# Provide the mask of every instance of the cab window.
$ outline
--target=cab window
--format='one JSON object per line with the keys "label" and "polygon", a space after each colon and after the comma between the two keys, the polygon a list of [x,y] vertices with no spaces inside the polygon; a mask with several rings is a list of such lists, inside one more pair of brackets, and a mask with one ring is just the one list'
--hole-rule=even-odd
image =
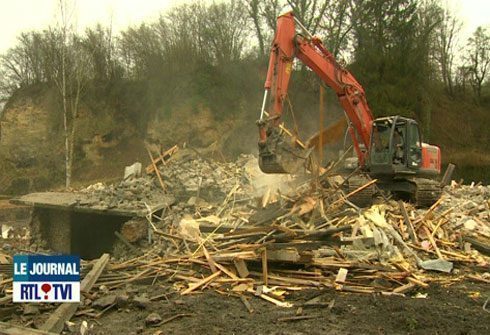
{"label": "cab window", "polygon": [[412,166],[419,166],[421,162],[421,140],[418,125],[415,123],[409,123],[409,128],[408,126],[409,134],[408,140],[409,142],[409,156],[411,163]]}

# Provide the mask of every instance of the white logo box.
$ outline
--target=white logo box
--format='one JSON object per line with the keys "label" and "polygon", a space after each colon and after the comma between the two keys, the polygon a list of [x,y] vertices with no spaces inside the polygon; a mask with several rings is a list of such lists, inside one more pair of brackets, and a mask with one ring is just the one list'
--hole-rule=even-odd
{"label": "white logo box", "polygon": [[[31,282],[28,281],[24,282],[13,282],[13,303],[38,302],[46,302],[50,303],[55,302],[80,302],[80,282],[75,282],[71,281],[65,282]],[[42,286],[48,283],[52,288],[47,292],[43,291]]]}

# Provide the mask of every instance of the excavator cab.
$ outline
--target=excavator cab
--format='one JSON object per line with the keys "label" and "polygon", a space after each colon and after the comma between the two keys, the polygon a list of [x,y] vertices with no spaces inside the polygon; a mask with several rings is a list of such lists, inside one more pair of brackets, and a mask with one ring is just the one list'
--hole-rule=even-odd
{"label": "excavator cab", "polygon": [[371,145],[368,165],[371,174],[376,175],[414,174],[420,169],[422,161],[422,143],[418,125],[415,120],[399,116],[385,117],[374,120],[372,128]]}

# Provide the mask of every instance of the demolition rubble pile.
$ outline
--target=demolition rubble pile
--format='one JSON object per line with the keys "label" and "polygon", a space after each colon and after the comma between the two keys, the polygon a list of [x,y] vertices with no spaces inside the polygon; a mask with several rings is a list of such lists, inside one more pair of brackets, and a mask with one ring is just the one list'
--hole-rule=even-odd
{"label": "demolition rubble pile", "polygon": [[[243,156],[233,163],[223,163],[203,158],[192,152],[182,150],[170,158],[153,161],[143,177],[132,176],[111,187],[99,184],[88,187],[82,192],[92,195],[95,200],[86,206],[130,206],[148,209],[147,218],[134,218],[131,222],[138,222],[145,228],[140,241],[127,240],[120,247],[127,248],[129,252],[110,261],[94,285],[99,299],[114,298],[113,292],[127,296],[131,286],[157,283],[171,294],[193,294],[205,289],[212,289],[224,295],[240,297],[247,309],[251,308],[247,297],[256,296],[278,306],[289,307],[293,304],[287,297],[291,291],[327,288],[345,292],[372,293],[387,295],[407,295],[428,287],[430,283],[449,284],[463,280],[490,283],[489,266],[490,224],[490,187],[479,185],[464,186],[454,182],[445,188],[442,198],[429,209],[417,209],[410,204],[380,196],[370,208],[359,209],[348,200],[365,186],[347,194],[342,191],[343,180],[328,170],[319,177],[266,176],[258,171],[256,157]],[[162,197],[172,197],[173,201],[162,209],[153,211],[146,203]],[[81,313],[99,315],[89,301]],[[85,263],[83,273],[89,271],[92,265]],[[147,227],[152,234],[148,244]]]}
{"label": "demolition rubble pile", "polygon": [[[175,191],[176,202],[161,212],[149,213],[146,219],[153,234],[152,244],[141,250],[139,255],[113,261],[96,284],[110,290],[125,287],[128,283],[153,282],[157,279],[173,283],[172,288],[184,295],[211,288],[223,294],[240,296],[247,306],[245,295],[255,295],[276,305],[286,307],[292,306],[286,299],[289,292],[306,288],[333,288],[340,291],[392,295],[401,295],[417,288],[427,288],[431,282],[448,284],[465,279],[490,283],[488,249],[490,238],[490,187],[479,185],[465,186],[454,183],[446,188],[441,199],[429,209],[417,209],[408,203],[380,198],[377,205],[360,210],[347,201],[349,196],[340,190],[342,181],[327,172],[319,178],[266,177],[257,171],[255,157],[244,156],[234,163],[220,163],[191,156],[182,160],[172,159],[158,167],[166,188],[165,193]],[[144,178],[145,183],[153,178],[153,187],[157,187],[156,177],[150,175]],[[274,178],[273,184],[263,181],[268,178]]]}
{"label": "demolition rubble pile", "polygon": [[84,195],[89,195],[91,200],[79,204],[84,206],[95,207],[131,209],[147,209],[148,205],[160,202],[173,203],[175,199],[180,200],[198,199],[213,202],[222,201],[235,185],[240,182],[242,188],[248,181],[243,179],[244,174],[244,163],[249,161],[250,157],[244,156],[234,163],[220,163],[210,160],[206,160],[197,156],[195,152],[183,150],[177,154],[178,158],[171,162],[168,166],[160,167],[160,173],[163,183],[163,189],[154,175],[154,170],[147,167],[147,171],[153,171],[153,176],[149,174],[142,176],[131,176],[113,185],[95,184],[81,190]]}
{"label": "demolition rubble pile", "polygon": [[124,209],[145,209],[145,203],[149,204],[157,202],[168,196],[159,188],[150,178],[140,178],[131,178],[120,182],[116,184],[107,186],[101,183],[94,184],[82,190],[80,193],[89,195],[89,200],[79,203],[81,206],[97,207],[109,209],[117,208]]}

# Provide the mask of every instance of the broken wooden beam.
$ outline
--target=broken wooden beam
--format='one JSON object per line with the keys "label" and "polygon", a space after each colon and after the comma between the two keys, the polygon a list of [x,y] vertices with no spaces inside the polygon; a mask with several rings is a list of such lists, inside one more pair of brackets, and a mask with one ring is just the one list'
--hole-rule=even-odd
{"label": "broken wooden beam", "polygon": [[198,288],[208,283],[209,283],[219,276],[222,272],[220,271],[218,271],[192,285],[181,293],[183,295],[189,294]]}
{"label": "broken wooden beam", "polygon": [[[66,321],[69,321],[72,316],[74,315],[80,304],[78,303],[63,303],[52,313],[48,319],[40,328],[42,330],[58,334],[63,330]],[[109,261],[110,256],[106,253],[101,256],[97,261],[90,272],[85,276],[80,285],[80,291],[88,293],[104,270]]]}
{"label": "broken wooden beam", "polygon": [[485,255],[490,255],[490,245],[476,239],[466,236],[464,236],[463,239],[466,242],[470,243],[473,247],[475,249],[482,253],[487,254]]}
{"label": "broken wooden beam", "polygon": [[147,146],[146,150],[147,149],[148,154],[151,161],[156,175],[157,175],[161,187],[164,192],[166,188],[164,183],[163,182],[160,172],[157,167],[154,160],[153,156],[151,153],[151,152]]}
{"label": "broken wooden beam", "polygon": [[13,325],[8,323],[2,322],[0,322],[0,334],[5,335],[54,335],[58,333],[55,333],[42,330],[25,327],[17,325]]}
{"label": "broken wooden beam", "polygon": [[401,212],[403,216],[404,220],[405,223],[408,228],[409,234],[411,239],[414,244],[417,244],[418,242],[417,234],[416,233],[412,223],[409,217],[406,209],[404,204],[402,200],[398,200],[398,204]]}
{"label": "broken wooden beam", "polygon": [[155,164],[157,167],[160,162],[165,163],[167,162],[174,153],[178,151],[178,147],[179,146],[175,145],[174,146],[163,153],[157,158],[152,161],[152,163],[147,166],[145,170],[147,174],[152,174],[155,170]]}
{"label": "broken wooden beam", "polygon": [[268,284],[268,271],[267,250],[265,247],[262,253],[262,267],[263,281],[265,286],[269,285]]}
{"label": "broken wooden beam", "polygon": [[243,303],[250,314],[254,313],[254,310],[249,301],[242,295],[241,294],[240,298],[242,302]]}
{"label": "broken wooden beam", "polygon": [[244,278],[248,277],[249,273],[249,271],[247,267],[246,262],[242,259],[236,258],[238,259],[234,259],[234,264],[239,276],[242,278]]}
{"label": "broken wooden beam", "polygon": [[448,165],[441,181],[441,186],[443,187],[449,185],[449,184],[451,181],[453,172],[454,172],[456,166],[454,164],[450,163]]}

